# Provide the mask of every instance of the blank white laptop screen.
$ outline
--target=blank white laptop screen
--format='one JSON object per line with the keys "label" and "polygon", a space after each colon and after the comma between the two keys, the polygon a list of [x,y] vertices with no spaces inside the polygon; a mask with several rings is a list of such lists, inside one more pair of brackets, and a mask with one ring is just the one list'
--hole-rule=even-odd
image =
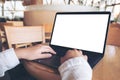
{"label": "blank white laptop screen", "polygon": [[53,45],[63,46],[66,47],[79,49],[83,50],[96,52],[101,53],[103,52],[104,45],[106,34],[107,27],[108,23],[109,14],[58,14],[57,13],[56,18],[54,25],[54,28],[52,36],[51,43]]}

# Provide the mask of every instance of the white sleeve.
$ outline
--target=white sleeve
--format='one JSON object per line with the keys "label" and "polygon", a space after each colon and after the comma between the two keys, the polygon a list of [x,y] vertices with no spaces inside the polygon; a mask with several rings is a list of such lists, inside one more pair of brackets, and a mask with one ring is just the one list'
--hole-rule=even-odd
{"label": "white sleeve", "polygon": [[82,57],[75,57],[77,58],[72,58],[66,61],[59,67],[59,71],[62,78],[62,80],[92,80],[92,70],[87,61]]}
{"label": "white sleeve", "polygon": [[13,68],[20,63],[15,53],[13,48],[7,50],[6,51],[0,52],[0,77],[4,76],[5,71],[10,70],[12,68]]}

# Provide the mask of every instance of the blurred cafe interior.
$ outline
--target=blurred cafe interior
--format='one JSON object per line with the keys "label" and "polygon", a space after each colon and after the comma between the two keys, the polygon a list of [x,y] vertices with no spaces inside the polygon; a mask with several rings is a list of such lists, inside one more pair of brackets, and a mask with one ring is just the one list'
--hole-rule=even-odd
{"label": "blurred cafe interior", "polygon": [[[91,80],[119,80],[120,74],[120,0],[0,0],[0,52],[1,52],[10,48],[15,48],[13,49],[20,48],[24,48],[36,45],[37,44],[42,44],[49,45],[50,40],[51,38],[51,34],[53,26],[53,24],[56,12],[72,12],[99,11],[110,11],[111,13],[111,19],[110,21],[108,33],[106,47],[105,51],[105,55],[101,61],[93,68],[93,79]],[[6,72],[4,77],[1,77],[0,80],[60,80],[60,75],[53,69],[41,64],[30,61],[21,61],[21,64],[20,64],[14,68]]]}

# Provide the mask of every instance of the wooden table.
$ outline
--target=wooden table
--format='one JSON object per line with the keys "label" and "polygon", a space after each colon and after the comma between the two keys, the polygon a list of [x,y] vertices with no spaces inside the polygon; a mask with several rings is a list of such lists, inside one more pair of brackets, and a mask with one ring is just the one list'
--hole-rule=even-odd
{"label": "wooden table", "polygon": [[93,72],[93,80],[119,80],[120,78],[120,47],[111,46],[107,46],[106,49],[104,58],[94,67]]}
{"label": "wooden table", "polygon": [[[105,55],[101,61],[93,68],[93,79],[91,80],[118,80],[120,77],[120,47],[111,46],[107,46],[106,48]],[[59,74],[56,74],[52,69],[45,67],[42,65],[32,62],[25,62],[25,67],[30,74],[36,78],[38,79],[36,80],[61,80]]]}

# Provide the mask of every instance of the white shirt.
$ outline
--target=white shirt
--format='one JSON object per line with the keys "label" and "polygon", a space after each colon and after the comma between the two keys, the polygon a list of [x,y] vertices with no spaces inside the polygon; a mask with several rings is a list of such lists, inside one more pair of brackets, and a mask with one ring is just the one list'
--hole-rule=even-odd
{"label": "white shirt", "polygon": [[13,68],[20,63],[15,53],[13,48],[7,50],[6,51],[0,52],[0,77],[4,76],[5,71],[9,70]]}
{"label": "white shirt", "polygon": [[[92,80],[92,70],[87,61],[82,57],[75,57],[77,58],[73,58],[66,61],[59,67],[59,71],[62,78],[62,80]],[[13,68],[20,63],[14,51],[14,49],[8,49],[8,50],[1,52],[0,53],[0,77],[4,76],[5,71],[6,71]]]}
{"label": "white shirt", "polygon": [[77,58],[72,58],[66,61],[59,67],[59,71],[61,75],[62,79],[63,80],[92,80],[92,70],[87,61],[82,57],[75,57]]}

